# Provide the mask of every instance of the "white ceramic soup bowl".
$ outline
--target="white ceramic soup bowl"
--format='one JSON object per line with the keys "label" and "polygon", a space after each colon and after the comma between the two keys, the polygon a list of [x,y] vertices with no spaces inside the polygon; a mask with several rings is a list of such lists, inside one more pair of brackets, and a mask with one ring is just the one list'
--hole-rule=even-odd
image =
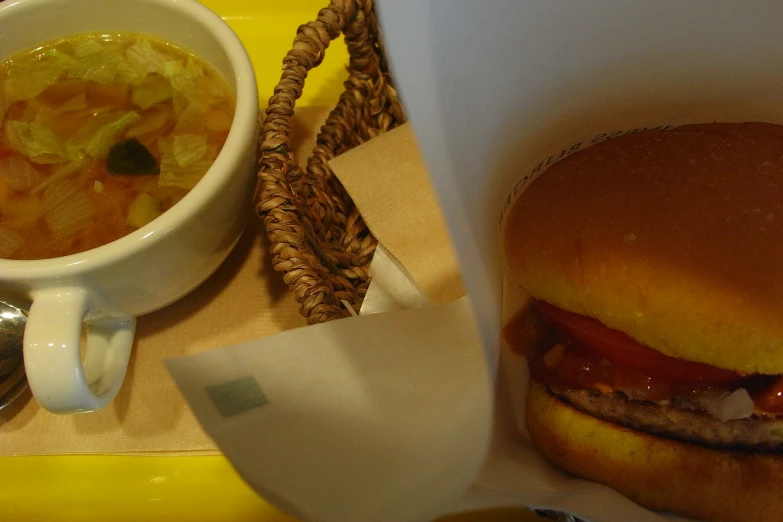
{"label": "white ceramic soup bowl", "polygon": [[[136,318],[174,302],[198,286],[223,262],[237,241],[251,213],[251,200],[255,183],[255,160],[258,125],[258,102],[254,71],[246,52],[236,35],[218,16],[194,0],[11,0],[0,4],[0,62],[12,54],[71,34],[105,31],[130,31],[149,34],[178,44],[200,55],[226,77],[236,96],[236,113],[225,145],[206,175],[181,201],[152,222],[129,235],[95,249],[64,257],[41,260],[0,260],[0,298],[29,311],[24,340],[25,369],[33,395],[44,408],[57,413],[87,412],[103,407],[113,399],[122,384],[132,346]],[[88,335],[82,363],[80,336],[83,324]]]}

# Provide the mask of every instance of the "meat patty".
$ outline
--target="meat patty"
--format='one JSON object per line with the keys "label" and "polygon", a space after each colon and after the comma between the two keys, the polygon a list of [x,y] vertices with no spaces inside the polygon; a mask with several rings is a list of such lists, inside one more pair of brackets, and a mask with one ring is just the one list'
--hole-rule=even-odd
{"label": "meat patty", "polygon": [[594,389],[578,389],[550,386],[552,393],[582,411],[598,418],[641,431],[684,441],[698,443],[714,448],[772,452],[783,452],[783,419],[764,419],[755,417],[724,422],[703,411],[645,401],[628,399],[623,393],[618,392],[606,394]]}

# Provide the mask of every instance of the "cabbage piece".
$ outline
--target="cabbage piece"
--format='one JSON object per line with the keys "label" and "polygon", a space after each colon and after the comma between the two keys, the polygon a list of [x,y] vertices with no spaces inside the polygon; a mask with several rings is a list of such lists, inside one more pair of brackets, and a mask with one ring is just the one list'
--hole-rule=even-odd
{"label": "cabbage piece", "polygon": [[[192,189],[208,170],[216,157],[218,150],[213,146],[207,145],[206,150],[200,158],[184,166],[181,165],[174,153],[174,146],[176,135],[159,139],[158,144],[161,154],[161,159],[159,181],[159,186],[174,186],[187,189]],[[180,158],[190,158],[188,154],[195,155],[196,151],[188,151],[181,142],[179,147]],[[187,140],[183,143],[187,144]]]}
{"label": "cabbage piece", "polygon": [[171,56],[157,49],[153,48],[149,41],[145,39],[140,39],[126,49],[124,55],[130,64],[149,73],[157,73],[163,75],[167,63],[173,60]]}
{"label": "cabbage piece", "polygon": [[179,166],[185,168],[206,157],[208,152],[207,145],[207,136],[200,134],[179,134],[173,136],[172,143],[172,152],[175,159]]}
{"label": "cabbage piece", "polygon": [[15,155],[4,157],[0,162],[0,178],[12,188],[16,190],[25,191],[32,189],[39,184],[42,178],[41,173],[32,166],[27,159],[21,156]]}
{"label": "cabbage piece", "polygon": [[61,179],[49,184],[44,190],[42,198],[42,208],[46,213],[63,202],[66,201],[79,191],[79,187],[78,184],[71,180],[65,179]]}
{"label": "cabbage piece", "polygon": [[11,255],[22,245],[23,241],[22,237],[17,233],[11,230],[0,228],[0,258],[7,258]]}
{"label": "cabbage piece", "polygon": [[126,138],[140,137],[159,130],[165,126],[169,119],[169,115],[163,111],[153,109],[154,112],[143,114],[140,121],[129,128],[125,135]]}
{"label": "cabbage piece", "polygon": [[72,57],[58,51],[49,51],[35,60],[23,60],[19,62],[12,62],[5,80],[5,86],[6,100],[9,105],[15,101],[28,100],[36,97],[48,87],[54,84],[66,71],[72,63]]}
{"label": "cabbage piece", "polygon": [[174,111],[174,114],[177,120],[178,121],[185,112],[190,106],[190,102],[183,94],[178,91],[174,90],[172,94],[172,103]]}
{"label": "cabbage piece", "polygon": [[191,102],[179,116],[174,131],[176,133],[196,133],[203,132],[207,116],[210,110],[208,105],[197,102]]}
{"label": "cabbage piece", "polygon": [[74,47],[74,55],[78,58],[82,58],[91,55],[97,54],[103,52],[104,46],[100,42],[92,38],[85,39],[79,39]]}
{"label": "cabbage piece", "polygon": [[87,108],[86,93],[82,91],[65,101],[56,108],[54,109],[53,114],[60,114],[66,112],[78,111],[83,110]]}
{"label": "cabbage piece", "polygon": [[91,39],[77,44],[73,50],[77,58],[73,58],[68,68],[68,76],[72,78],[78,78],[106,85],[114,83],[124,56],[119,51],[119,44],[111,42],[101,43]]}
{"label": "cabbage piece", "polygon": [[189,56],[184,64],[180,61],[172,61],[166,64],[164,68],[164,76],[170,80],[172,88],[181,93],[190,101],[208,105],[219,102],[223,97],[223,90],[213,81],[206,76],[203,66]]}
{"label": "cabbage piece", "polygon": [[7,120],[4,125],[4,130],[8,146],[16,152],[39,164],[61,163],[71,157],[66,148],[64,141],[50,128],[42,122],[36,121],[29,122],[13,120]]}
{"label": "cabbage piece", "polygon": [[228,97],[228,87],[223,78],[218,74],[204,70],[202,75],[198,81],[202,96],[209,96],[210,104],[214,105],[224,100]]}
{"label": "cabbage piece", "polygon": [[84,191],[77,190],[51,208],[44,216],[45,221],[50,231],[55,238],[61,238],[77,232],[87,227],[92,221],[94,214],[94,209],[91,201]]}
{"label": "cabbage piece", "polygon": [[96,54],[91,54],[73,61],[68,70],[68,76],[71,78],[78,78],[107,85],[114,83],[122,58],[119,54],[109,54],[101,52]]}
{"label": "cabbage piece", "polygon": [[101,115],[81,127],[78,132],[67,141],[67,149],[73,155],[84,153],[95,158],[105,156],[110,148],[117,140],[122,135],[134,124],[139,121],[141,117],[136,111],[118,111]]}
{"label": "cabbage piece", "polygon": [[123,58],[118,67],[115,80],[119,83],[124,84],[129,84],[133,86],[139,85],[144,81],[148,74],[145,69],[128,61],[126,56],[123,53]]}
{"label": "cabbage piece", "polygon": [[195,64],[190,58],[185,65],[180,61],[171,61],[165,64],[164,69],[164,75],[171,83],[172,87],[187,97],[191,101],[199,99],[197,79],[203,75],[203,69]]}
{"label": "cabbage piece", "polygon": [[85,166],[87,162],[83,158],[75,161],[72,161],[57,168],[47,178],[32,189],[32,194],[37,194],[52,184],[67,178],[81,171]]}
{"label": "cabbage piece", "polygon": [[164,78],[156,74],[152,74],[147,76],[142,84],[134,88],[131,97],[133,102],[142,109],[146,109],[156,104],[169,99],[173,96],[170,83]]}

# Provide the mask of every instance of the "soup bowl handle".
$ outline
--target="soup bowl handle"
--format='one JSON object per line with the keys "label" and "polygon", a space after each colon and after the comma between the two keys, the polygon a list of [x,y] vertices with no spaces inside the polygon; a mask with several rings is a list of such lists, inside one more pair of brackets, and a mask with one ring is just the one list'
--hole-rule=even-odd
{"label": "soup bowl handle", "polygon": [[[131,316],[112,317],[104,320],[83,322],[91,303],[90,295],[84,288],[73,286],[41,289],[34,292],[24,336],[24,361],[29,385],[36,398],[44,408],[55,413],[73,413],[94,411],[108,404],[117,394],[125,375],[131,351],[135,329],[135,318]],[[82,363],[81,336],[83,323],[86,328],[86,349]]]}

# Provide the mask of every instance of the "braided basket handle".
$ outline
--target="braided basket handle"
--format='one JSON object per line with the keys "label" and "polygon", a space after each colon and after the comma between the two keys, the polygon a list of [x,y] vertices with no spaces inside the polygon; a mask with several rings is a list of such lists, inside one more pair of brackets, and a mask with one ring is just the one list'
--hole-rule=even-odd
{"label": "braided basket handle", "polygon": [[[391,89],[383,79],[385,64],[382,59],[372,0],[331,0],[330,5],[320,11],[316,20],[299,27],[291,49],[284,59],[282,76],[266,109],[262,129],[258,175],[260,181],[256,198],[256,211],[264,220],[274,268],[280,272],[300,305],[300,311],[311,324],[349,315],[343,303],[354,306],[361,302],[362,290],[354,285],[353,278],[360,284],[368,282],[364,265],[374,249],[374,237],[351,237],[345,246],[347,228],[360,229],[357,209],[346,209],[344,190],[332,176],[327,161],[347,145],[341,138],[350,138],[352,145],[358,139],[352,127],[346,127],[342,112],[349,114],[357,102],[349,92],[360,88]],[[346,90],[319,133],[318,142],[306,169],[299,165],[291,145],[292,135],[291,121],[296,101],[300,97],[309,71],[321,63],[328,45],[343,33],[350,58],[349,68],[350,78],[345,82]],[[388,125],[394,118],[375,115]],[[371,118],[374,112],[370,109],[361,115]],[[331,140],[330,131],[341,137]],[[349,254],[348,247],[356,251]]]}
{"label": "braided basket handle", "polygon": [[[348,34],[368,31],[363,26],[368,14],[372,9],[372,0],[331,0],[330,5],[320,11],[316,20],[299,27],[292,48],[283,60],[283,71],[281,79],[269,101],[262,127],[260,173],[284,173],[288,170],[280,165],[280,157],[271,157],[265,153],[272,152],[282,154],[290,165],[295,165],[296,160],[291,149],[291,121],[297,99],[301,96],[305,81],[309,71],[320,64],[330,43],[343,33]],[[349,38],[346,38],[352,70],[363,70],[368,62],[378,60],[371,47],[366,45],[353,45]]]}

